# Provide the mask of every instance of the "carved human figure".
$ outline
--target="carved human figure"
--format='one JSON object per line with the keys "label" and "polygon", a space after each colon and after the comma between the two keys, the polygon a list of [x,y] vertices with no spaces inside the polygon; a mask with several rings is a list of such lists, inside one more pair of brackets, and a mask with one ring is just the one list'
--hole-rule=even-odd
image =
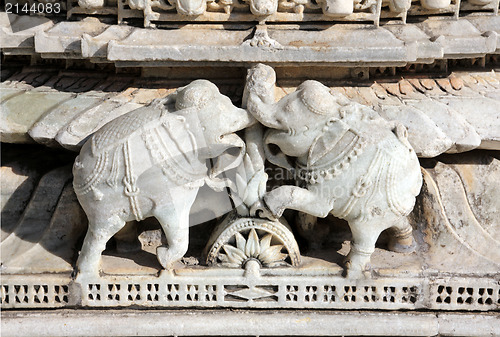
{"label": "carved human figure", "polygon": [[[189,212],[199,189],[204,183],[216,190],[224,189],[230,182],[217,177],[221,173],[239,165],[245,152],[245,143],[235,132],[257,123],[246,110],[235,107],[228,97],[221,95],[216,86],[205,80],[197,80],[164,99],[155,101],[149,106],[132,111],[106,124],[85,143],[74,165],[74,187],[79,201],[88,217],[89,226],[77,264],[79,274],[98,273],[100,258],[108,240],[125,226],[127,222],[153,216],[158,220],[165,234],[168,246],[157,247],[157,257],[164,268],[171,268],[173,263],[182,258],[188,247]],[[216,161],[212,168],[207,168],[206,160],[212,158]]]}
{"label": "carved human figure", "polygon": [[[422,180],[418,159],[407,139],[406,129],[402,126],[384,120],[370,108],[351,102],[341,94],[332,94],[328,88],[316,81],[306,81],[299,86],[296,91],[275,102],[274,96],[275,74],[271,67],[260,64],[249,70],[244,96],[247,109],[263,124],[269,128],[264,139],[266,157],[270,162],[295,172],[297,186],[285,185],[266,193],[263,199],[264,205],[254,205],[254,211],[260,207],[267,208],[274,217],[279,217],[285,209],[294,209],[316,217],[325,217],[330,213],[349,222],[353,238],[346,264],[348,277],[361,277],[366,268],[374,249],[376,241],[382,231],[392,227],[394,236],[390,246],[394,250],[410,250],[414,245],[411,227],[405,218],[413,208],[416,196],[420,191]],[[273,152],[272,146],[279,148]]]}

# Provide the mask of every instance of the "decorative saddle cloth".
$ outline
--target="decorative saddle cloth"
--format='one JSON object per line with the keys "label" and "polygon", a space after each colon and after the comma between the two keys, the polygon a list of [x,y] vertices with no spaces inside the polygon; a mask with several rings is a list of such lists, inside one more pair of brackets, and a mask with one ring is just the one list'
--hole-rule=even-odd
{"label": "decorative saddle cloth", "polygon": [[75,192],[79,195],[86,194],[92,191],[96,200],[100,200],[104,197],[98,184],[105,183],[111,187],[117,187],[122,182],[125,194],[130,200],[132,211],[137,220],[144,219],[140,208],[139,197],[141,192],[137,182],[139,175],[145,170],[144,165],[152,165],[136,160],[136,151],[148,151],[153,166],[161,167],[163,174],[169,177],[175,184],[193,188],[203,185],[207,172],[207,167],[198,157],[198,149],[205,145],[200,126],[195,123],[188,124],[185,117],[178,114],[168,113],[162,114],[162,110],[146,107],[128,113],[107,124],[92,136],[91,141],[91,154],[95,161],[91,171],[75,175],[74,184]]}

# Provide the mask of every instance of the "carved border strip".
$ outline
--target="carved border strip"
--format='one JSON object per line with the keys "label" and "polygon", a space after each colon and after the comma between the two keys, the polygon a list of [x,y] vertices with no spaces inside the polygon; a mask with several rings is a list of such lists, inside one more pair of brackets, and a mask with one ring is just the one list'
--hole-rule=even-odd
{"label": "carved border strip", "polygon": [[3,276],[1,288],[1,305],[2,309],[76,307],[125,307],[130,306],[153,307],[214,307],[291,309],[296,308],[333,309],[377,309],[390,310],[403,309],[476,310],[483,311],[500,309],[500,285],[498,281],[490,278],[465,278],[461,277],[430,279],[419,278],[397,279],[349,280],[336,276],[264,276],[255,278],[240,276],[202,276],[175,276],[166,273],[158,277],[153,276],[121,277],[107,277],[81,284],[70,282],[69,277],[57,279],[52,278],[20,276]]}

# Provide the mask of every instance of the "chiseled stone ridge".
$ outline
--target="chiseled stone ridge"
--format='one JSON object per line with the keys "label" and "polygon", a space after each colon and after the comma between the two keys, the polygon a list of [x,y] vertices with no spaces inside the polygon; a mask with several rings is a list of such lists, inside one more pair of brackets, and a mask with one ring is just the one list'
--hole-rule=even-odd
{"label": "chiseled stone ridge", "polygon": [[233,63],[261,62],[283,64],[290,62],[299,63],[325,63],[345,66],[372,65],[400,66],[409,63],[428,63],[439,59],[480,57],[489,54],[494,54],[498,50],[499,18],[495,15],[490,15],[453,19],[430,18],[420,23],[404,24],[396,22],[388,22],[377,28],[372,25],[359,23],[337,24],[325,29],[312,31],[302,30],[295,26],[267,26],[263,24],[228,30],[220,26],[194,25],[168,30],[159,29],[155,30],[105,24],[91,17],[75,22],[60,22],[39,18],[40,24],[34,27],[25,23],[25,17],[2,13],[0,18],[2,49],[7,54],[38,54],[45,58],[90,59],[94,62],[112,62],[121,66],[155,66],[189,62],[229,62]]}
{"label": "chiseled stone ridge", "polygon": [[[152,88],[146,79],[135,79],[126,75],[111,75],[88,72],[66,72],[57,73],[35,68],[28,68],[11,76],[1,84],[1,136],[3,142],[20,143],[36,142],[52,147],[60,146],[78,152],[85,139],[108,122],[130,111],[151,103],[154,99],[161,98],[175,91],[176,87],[170,81],[164,80],[154,85],[163,89]],[[434,157],[444,153],[460,153],[476,149],[500,150],[500,123],[498,115],[500,76],[494,72],[456,72],[445,78],[416,78],[409,76],[397,81],[380,80],[368,86],[330,86],[331,90],[342,94],[352,101],[371,107],[386,120],[400,122],[407,128],[409,141],[419,157]],[[294,92],[295,87],[277,86],[276,93],[278,99],[287,92]],[[223,86],[224,92],[238,92],[239,85],[233,84]]]}

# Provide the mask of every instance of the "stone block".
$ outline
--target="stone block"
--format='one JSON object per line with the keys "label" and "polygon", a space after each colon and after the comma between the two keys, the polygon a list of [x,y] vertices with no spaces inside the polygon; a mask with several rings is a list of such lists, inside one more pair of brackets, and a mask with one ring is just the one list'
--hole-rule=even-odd
{"label": "stone block", "polygon": [[119,62],[162,62],[171,61],[184,62],[205,61],[236,62],[317,62],[352,63],[360,62],[367,63],[386,63],[405,62],[411,60],[416,60],[417,55],[412,55],[404,43],[387,30],[381,28],[375,29],[370,25],[337,25],[325,30],[312,32],[297,30],[284,30],[269,28],[266,33],[262,32],[261,45],[257,40],[255,46],[245,42],[251,31],[218,31],[214,33],[208,33],[206,29],[190,29],[172,30],[167,33],[163,31],[153,31],[145,29],[136,29],[126,38],[120,41],[111,41],[108,46],[108,60]]}
{"label": "stone block", "polygon": [[498,112],[499,104],[498,100],[495,100],[487,97],[470,99],[466,97],[446,97],[439,100],[446,104],[454,110],[461,114],[468,123],[473,126],[476,131],[481,138],[481,143],[479,147],[480,149],[500,150],[500,116]]}
{"label": "stone block", "polygon": [[497,33],[496,53],[500,53],[500,16],[497,15],[493,16],[471,16],[466,19],[480,31],[484,33],[492,31]]}
{"label": "stone block", "polygon": [[2,241],[0,248],[2,253],[2,273],[15,273],[15,268],[10,269],[11,264],[32,248],[33,244],[39,241],[45,231],[50,227],[51,219],[64,187],[71,177],[71,172],[69,167],[54,170],[43,176],[32,196],[23,214],[12,233]]}
{"label": "stone block", "polygon": [[382,27],[391,32],[394,36],[408,44],[416,43],[416,53],[417,57],[416,62],[430,62],[435,59],[442,59],[444,52],[440,41],[432,41],[429,36],[416,26],[410,24],[406,25],[396,24],[387,24]]}
{"label": "stone block", "polygon": [[36,142],[52,147],[60,145],[54,140],[59,131],[66,125],[72,122],[75,117],[97,105],[99,105],[109,94],[102,93],[99,95],[86,95],[82,94],[64,102],[48,112],[37,121],[33,125],[29,130],[28,133]]}
{"label": "stone block", "polygon": [[15,228],[29,200],[38,180],[40,173],[20,162],[4,163],[0,169],[1,171],[0,179],[1,187],[1,216],[2,220],[1,233],[1,241],[3,241]]}
{"label": "stone block", "polygon": [[110,41],[115,40],[119,41],[127,37],[134,29],[134,27],[113,25],[108,28],[103,32],[96,36],[92,36],[86,33],[82,37],[81,48],[82,46],[82,56],[86,58],[99,58],[106,59],[107,55],[107,46]]}
{"label": "stone block", "polygon": [[35,36],[35,51],[38,53],[60,54],[68,56],[81,56],[81,39],[84,33],[93,36],[100,34],[109,26],[102,23],[98,20],[90,17],[78,22],[61,22],[46,31],[37,32]]}
{"label": "stone block", "polygon": [[79,151],[85,140],[93,133],[108,122],[126,113],[143,106],[142,104],[133,103],[123,99],[121,100],[111,98],[87,110],[83,111],[79,114],[70,122],[60,129],[55,138],[58,143],[65,148],[75,151]]}
{"label": "stone block", "polygon": [[38,32],[42,32],[50,28],[54,25],[53,21],[47,18],[40,16],[32,16],[9,14],[1,13],[0,20],[0,43],[3,48],[14,49],[25,49],[31,52],[34,52],[34,35]]}
{"label": "stone block", "polygon": [[453,20],[441,20],[434,18],[430,18],[423,22],[415,25],[421,29],[434,40],[439,42],[443,45],[445,58],[461,58],[478,57],[496,51],[497,35],[495,32],[489,33],[484,33],[480,31],[471,23],[465,19]]}

